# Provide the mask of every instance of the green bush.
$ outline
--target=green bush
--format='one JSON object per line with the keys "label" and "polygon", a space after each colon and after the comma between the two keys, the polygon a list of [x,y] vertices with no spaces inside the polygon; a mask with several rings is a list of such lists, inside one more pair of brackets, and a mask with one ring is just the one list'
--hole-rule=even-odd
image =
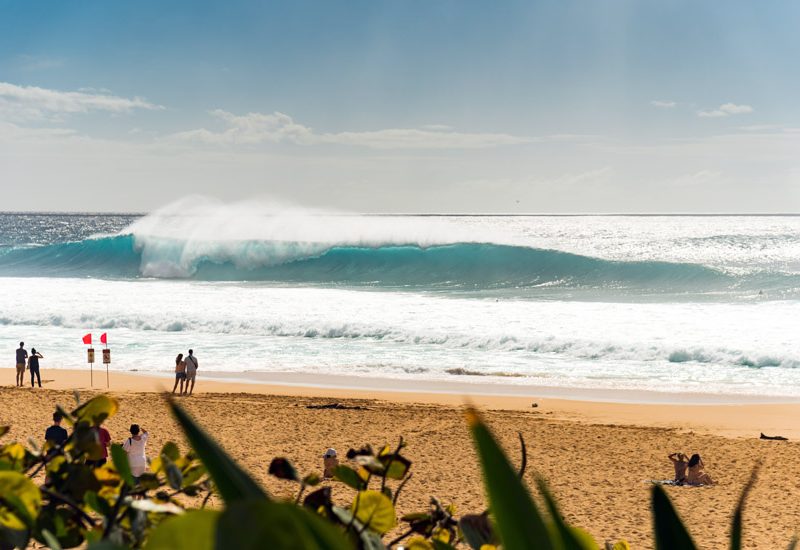
{"label": "green bush", "polygon": [[[411,474],[411,463],[403,454],[404,440],[393,447],[351,449],[347,456],[355,466],[339,465],[334,477],[352,492],[348,507],[336,503],[330,486],[320,487],[317,474],[301,476],[286,458],[275,458],[269,466],[269,474],[297,484],[297,497],[289,501],[275,499],[236,463],[177,403],[169,403],[193,450],[183,456],[175,443],[166,443],[137,484],[132,476],[126,453],[117,444],[111,447],[111,463],[96,469],[84,463],[100,449],[95,428],[117,412],[118,404],[111,396],[97,396],[69,413],[59,409],[74,430],[64,445],[29,449],[15,442],[0,447],[0,550],[26,547],[32,538],[53,549],[85,545],[91,550],[111,550],[121,548],[209,550],[215,548],[366,549],[444,550],[454,548],[522,550],[597,550],[598,544],[584,531],[565,523],[543,479],[537,481],[544,507],[538,506],[521,480],[527,458],[522,437],[522,466],[516,471],[477,412],[469,409],[466,417],[478,452],[490,509],[457,517],[453,508],[432,497],[427,510],[397,518],[396,503]],[[656,548],[674,550],[695,549],[694,543],[662,488],[654,485],[652,496]],[[755,479],[755,473],[743,492],[733,518],[730,547],[735,550],[741,547],[741,520],[746,496]],[[211,494],[219,494],[224,504],[219,510],[205,508]],[[629,549],[625,541],[604,544],[607,550]],[[44,470],[46,482],[39,487],[30,479]],[[1,437],[8,428],[0,428]]]}

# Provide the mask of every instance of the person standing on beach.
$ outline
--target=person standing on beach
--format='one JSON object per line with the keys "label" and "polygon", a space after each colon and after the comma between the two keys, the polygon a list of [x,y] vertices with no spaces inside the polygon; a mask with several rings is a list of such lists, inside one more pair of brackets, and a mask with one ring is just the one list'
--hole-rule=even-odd
{"label": "person standing on beach", "polygon": [[24,375],[28,354],[24,347],[24,342],[20,342],[19,348],[16,351],[16,384],[19,388],[23,385]]}
{"label": "person standing on beach", "polygon": [[131,436],[123,443],[122,448],[126,451],[132,474],[137,483],[139,479],[147,469],[146,448],[146,444],[148,437],[148,432],[145,430],[141,430],[138,424],[134,424],[130,426]]}
{"label": "person standing on beach", "polygon": [[185,394],[192,395],[196,377],[196,372],[198,368],[198,362],[196,358],[193,354],[193,350],[189,348],[188,355],[185,360],[186,366],[186,386],[184,392]]}
{"label": "person standing on beach", "polygon": [[183,394],[184,390],[184,385],[186,378],[186,363],[183,359],[183,354],[181,353],[176,357],[175,374],[175,383],[172,392],[175,395],[179,382],[180,384],[179,394]]}
{"label": "person standing on beach", "polygon": [[52,417],[53,419],[53,425],[47,428],[45,435],[45,441],[60,446],[66,442],[68,438],[68,433],[66,429],[61,426],[62,416],[60,412],[55,412]]}
{"label": "person standing on beach", "polygon": [[28,367],[30,371],[31,379],[31,386],[34,387],[34,378],[35,376],[38,382],[38,385],[41,389],[41,380],[39,368],[39,359],[44,357],[34,349],[36,348],[32,348],[31,353],[28,359]]}
{"label": "person standing on beach", "polygon": [[100,451],[93,453],[92,459],[86,461],[87,464],[95,468],[101,467],[107,463],[108,455],[108,449],[111,442],[111,435],[105,427],[94,427],[100,447]]}

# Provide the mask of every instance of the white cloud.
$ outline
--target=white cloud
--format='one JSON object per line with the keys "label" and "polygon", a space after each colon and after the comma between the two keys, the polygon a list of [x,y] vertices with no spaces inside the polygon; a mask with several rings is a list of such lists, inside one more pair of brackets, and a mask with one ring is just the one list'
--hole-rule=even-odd
{"label": "white cloud", "polygon": [[731,115],[748,114],[754,111],[752,106],[744,104],[740,105],[732,103],[727,103],[720,105],[717,109],[706,111],[698,111],[698,117],[709,118],[727,117]]}
{"label": "white cloud", "polygon": [[80,91],[68,92],[31,86],[20,86],[5,82],[0,82],[0,114],[5,118],[15,120],[40,120],[56,118],[66,114],[87,113],[91,111],[102,111],[116,113],[126,113],[138,109],[155,110],[165,108],[149,102],[140,97],[126,98],[103,93]]}
{"label": "white cloud", "polygon": [[653,100],[649,103],[654,107],[662,109],[670,109],[676,107],[677,103],[675,101],[665,100]]}
{"label": "white cloud", "polygon": [[204,128],[176,133],[169,137],[173,139],[220,145],[251,145],[263,143],[290,143],[302,145],[334,144],[366,147],[376,149],[466,149],[485,148],[535,142],[535,138],[498,133],[467,133],[455,131],[446,126],[438,125],[413,128],[384,129],[372,131],[328,133],[317,133],[311,128],[295,122],[289,115],[277,112],[271,114],[255,113],[238,115],[218,109],[211,112],[213,116],[225,124],[226,128],[220,131],[214,131]]}

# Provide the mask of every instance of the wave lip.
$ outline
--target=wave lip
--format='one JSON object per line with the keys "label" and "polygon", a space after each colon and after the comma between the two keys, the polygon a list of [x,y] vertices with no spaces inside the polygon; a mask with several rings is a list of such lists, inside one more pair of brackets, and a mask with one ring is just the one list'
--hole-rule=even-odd
{"label": "wave lip", "polygon": [[381,246],[337,245],[267,241],[218,242],[206,241],[201,243],[151,238],[141,240],[132,235],[120,235],[69,243],[10,250],[0,254],[0,276],[54,276],[124,278],[148,277],[189,279],[207,281],[265,281],[291,283],[366,285],[396,287],[438,287],[468,289],[563,286],[608,287],[636,287],[673,290],[719,287],[731,283],[731,276],[701,265],[653,261],[629,262],[605,260],[553,250],[487,243],[459,243],[428,246],[395,244]]}

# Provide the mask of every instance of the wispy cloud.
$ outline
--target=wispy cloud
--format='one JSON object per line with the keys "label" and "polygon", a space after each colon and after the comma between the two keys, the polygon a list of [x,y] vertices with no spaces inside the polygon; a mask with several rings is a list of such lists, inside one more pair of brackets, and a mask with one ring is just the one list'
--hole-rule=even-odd
{"label": "wispy cloud", "polygon": [[727,117],[732,115],[747,114],[754,112],[754,108],[749,105],[743,104],[726,103],[721,105],[715,110],[698,111],[697,116],[704,118],[710,118]]}
{"label": "wispy cloud", "polygon": [[191,141],[219,145],[251,145],[265,143],[291,143],[300,145],[336,144],[381,149],[478,149],[535,142],[536,138],[498,133],[471,133],[459,132],[442,125],[424,126],[420,128],[406,128],[384,129],[372,131],[328,133],[318,133],[311,128],[294,121],[291,116],[278,112],[270,114],[254,113],[238,115],[219,109],[210,112],[213,116],[224,124],[225,128],[219,131],[214,131],[204,128],[181,132],[171,135],[172,139]]}
{"label": "wispy cloud", "polygon": [[661,109],[671,109],[677,107],[677,102],[668,100],[652,100],[650,103],[651,106]]}
{"label": "wispy cloud", "polygon": [[125,98],[95,91],[62,91],[32,86],[22,86],[0,81],[0,116],[14,120],[40,120],[58,118],[63,115],[99,111],[115,113],[125,113],[140,109],[149,110],[163,109],[164,107],[151,103],[140,97]]}

